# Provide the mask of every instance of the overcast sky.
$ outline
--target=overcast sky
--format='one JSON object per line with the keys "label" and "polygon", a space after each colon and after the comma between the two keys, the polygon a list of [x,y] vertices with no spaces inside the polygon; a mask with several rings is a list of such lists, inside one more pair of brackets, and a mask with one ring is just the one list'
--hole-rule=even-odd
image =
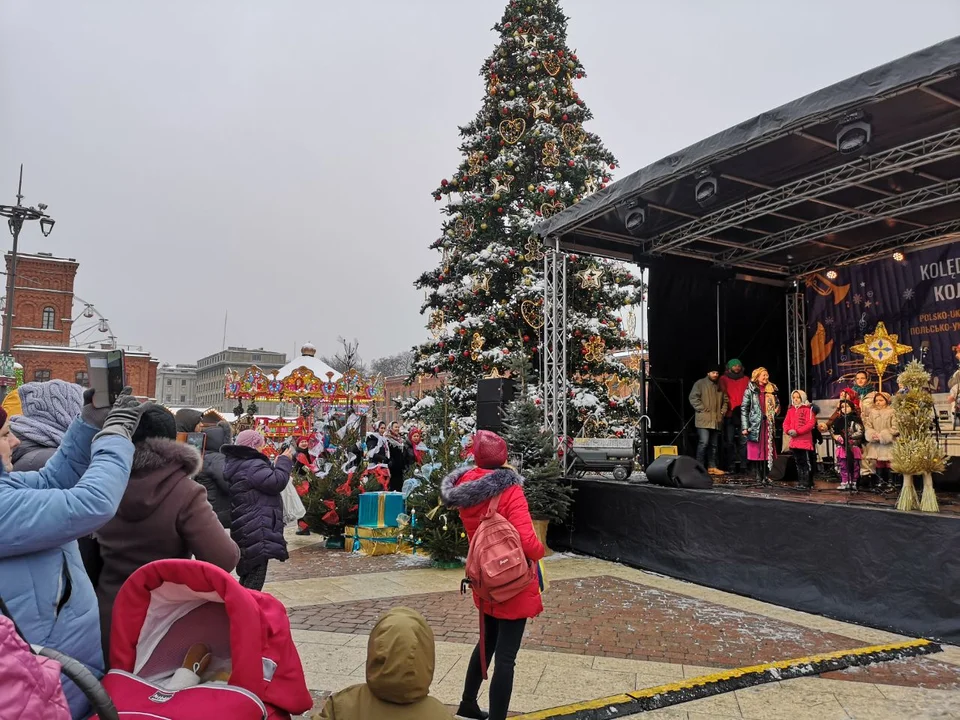
{"label": "overcast sky", "polygon": [[[190,362],[221,348],[225,310],[229,310],[227,343],[287,351],[310,339],[324,352],[335,351],[337,335],[356,337],[367,360],[404,349],[426,337],[413,279],[438,260],[429,249],[442,219],[430,193],[458,165],[458,125],[473,119],[485,92],[477,71],[499,38],[489,29],[500,18],[506,0],[112,0],[0,0],[0,203],[13,203],[18,164],[24,162],[26,203],[47,202],[58,226],[47,240],[31,225],[21,236],[21,249],[77,258],[81,264],[75,291],[106,315],[121,343],[143,345],[164,362]],[[621,162],[620,176],[767,109],[960,32],[960,0],[724,0],[565,0],[570,42],[590,74],[577,88],[596,118],[591,125]]]}

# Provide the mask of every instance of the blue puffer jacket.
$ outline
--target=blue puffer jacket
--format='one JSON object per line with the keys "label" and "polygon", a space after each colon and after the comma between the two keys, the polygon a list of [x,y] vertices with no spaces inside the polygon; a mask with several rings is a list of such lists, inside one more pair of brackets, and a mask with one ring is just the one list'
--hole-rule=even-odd
{"label": "blue puffer jacket", "polygon": [[[76,539],[93,533],[113,517],[127,485],[134,451],[132,442],[117,436],[102,438],[90,447],[97,430],[78,419],[72,424],[58,450],[40,472],[0,472],[0,593],[18,625],[30,643],[53,648],[83,663],[100,678],[104,669],[100,640],[98,605],[94,591],[83,566]],[[74,719],[89,717],[90,709],[80,690],[63,677],[64,690]]]}
{"label": "blue puffer jacket", "polygon": [[283,455],[277,458],[274,466],[257,450],[245,446],[227,445],[220,448],[225,457],[224,475],[230,487],[231,511],[231,536],[240,548],[241,554],[237,569],[239,575],[248,574],[253,568],[272,559],[284,561],[289,557],[283,533],[283,510],[281,493],[288,482],[292,466],[291,458]]}

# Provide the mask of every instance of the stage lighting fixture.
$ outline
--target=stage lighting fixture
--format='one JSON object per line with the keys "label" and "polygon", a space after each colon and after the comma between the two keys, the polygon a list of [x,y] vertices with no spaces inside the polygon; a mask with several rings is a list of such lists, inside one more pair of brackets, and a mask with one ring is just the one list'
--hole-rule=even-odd
{"label": "stage lighting fixture", "polygon": [[702,207],[708,207],[716,202],[718,195],[718,180],[709,169],[705,169],[696,175],[697,182],[695,189],[695,198],[697,203]]}
{"label": "stage lighting fixture", "polygon": [[892,258],[897,262],[903,262],[905,259],[905,254],[901,251],[898,250],[893,253]]}
{"label": "stage lighting fixture", "polygon": [[632,198],[624,203],[624,224],[627,231],[632,235],[637,235],[645,224],[647,220],[647,206],[638,198]]}
{"label": "stage lighting fixture", "polygon": [[827,279],[832,280],[833,280],[837,279],[838,275],[837,271],[832,269],[828,270],[825,274]]}
{"label": "stage lighting fixture", "polygon": [[867,116],[861,111],[856,111],[843,117],[837,127],[836,134],[836,144],[838,152],[842,154],[854,154],[863,150],[868,144],[872,137],[872,127]]}

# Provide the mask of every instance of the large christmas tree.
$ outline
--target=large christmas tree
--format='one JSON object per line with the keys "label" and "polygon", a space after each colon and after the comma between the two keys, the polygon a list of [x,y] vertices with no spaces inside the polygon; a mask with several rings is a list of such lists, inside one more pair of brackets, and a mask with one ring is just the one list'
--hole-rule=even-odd
{"label": "large christmas tree", "polygon": [[[511,1],[496,29],[501,40],[480,71],[485,81],[485,101],[473,122],[461,128],[463,161],[454,175],[433,192],[437,200],[447,199],[441,236],[431,246],[443,255],[438,267],[423,274],[415,284],[427,293],[423,309],[433,338],[417,349],[412,375],[449,373],[452,398],[462,418],[474,416],[477,378],[505,370],[510,354],[521,351],[533,358],[533,387],[539,384],[543,283],[543,246],[530,230],[535,224],[607,185],[617,162],[598,137],[582,127],[592,116],[573,85],[586,74],[577,56],[566,44],[566,17],[555,0]],[[639,279],[622,265],[572,255],[568,267],[568,346],[572,431],[590,420],[610,432],[630,424],[629,419],[638,415],[634,399],[611,397],[606,388],[614,375],[627,379],[634,373],[610,354],[635,343],[624,329],[618,311],[638,300],[643,290]],[[414,408],[406,408],[408,417],[417,417]]]}

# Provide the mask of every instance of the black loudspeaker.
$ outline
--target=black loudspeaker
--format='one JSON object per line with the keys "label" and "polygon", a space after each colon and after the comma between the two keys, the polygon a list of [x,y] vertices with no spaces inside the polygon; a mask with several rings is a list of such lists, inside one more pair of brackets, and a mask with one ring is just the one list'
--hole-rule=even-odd
{"label": "black loudspeaker", "polygon": [[778,482],[797,482],[798,478],[796,462],[792,452],[787,452],[778,456],[774,459],[772,467],[769,471],[768,476],[770,480]]}
{"label": "black loudspeaker", "polygon": [[645,470],[649,483],[670,487],[705,489],[712,489],[713,482],[703,465],[694,459],[686,456],[662,455]]}
{"label": "black loudspeaker", "polygon": [[499,433],[503,428],[505,412],[504,406],[498,402],[478,402],[477,407],[477,429],[488,430]]}
{"label": "black loudspeaker", "polygon": [[517,392],[516,383],[513,379],[507,378],[485,378],[478,381],[477,394],[477,403],[498,403],[506,405],[514,400]]}

